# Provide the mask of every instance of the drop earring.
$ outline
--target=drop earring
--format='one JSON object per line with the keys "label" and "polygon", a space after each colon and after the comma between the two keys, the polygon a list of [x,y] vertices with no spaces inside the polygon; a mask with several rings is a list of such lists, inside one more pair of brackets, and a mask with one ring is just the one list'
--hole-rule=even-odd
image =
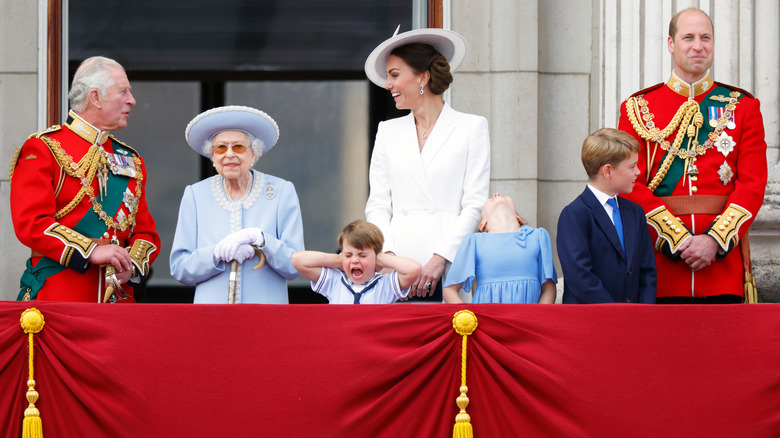
{"label": "drop earring", "polygon": [[423,86],[424,85],[420,84],[420,93],[419,91],[420,95],[422,95],[424,94]]}

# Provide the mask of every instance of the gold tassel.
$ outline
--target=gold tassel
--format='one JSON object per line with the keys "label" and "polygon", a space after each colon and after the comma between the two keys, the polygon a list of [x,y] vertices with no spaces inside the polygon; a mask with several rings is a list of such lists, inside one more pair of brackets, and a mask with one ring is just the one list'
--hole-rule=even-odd
{"label": "gold tassel", "polygon": [[467,337],[477,329],[478,322],[475,314],[467,309],[456,312],[453,318],[453,327],[458,334],[462,335],[461,374],[461,378],[460,395],[456,401],[460,411],[456,416],[453,432],[453,438],[473,438],[473,429],[470,423],[470,416],[466,411],[469,401],[467,394],[468,390],[466,383],[467,343]]}
{"label": "gold tassel", "polygon": [[750,272],[744,271],[744,303],[754,304],[758,302],[757,294],[757,290],[755,280]]}
{"label": "gold tassel", "polygon": [[38,333],[42,330],[45,323],[42,313],[33,307],[24,311],[20,319],[21,326],[24,332],[28,334],[29,354],[29,378],[27,382],[28,390],[26,396],[29,404],[24,413],[22,436],[24,438],[43,438],[42,423],[39,410],[35,407],[35,403],[38,399],[39,393],[35,390],[34,369],[33,365],[34,347],[34,334]]}

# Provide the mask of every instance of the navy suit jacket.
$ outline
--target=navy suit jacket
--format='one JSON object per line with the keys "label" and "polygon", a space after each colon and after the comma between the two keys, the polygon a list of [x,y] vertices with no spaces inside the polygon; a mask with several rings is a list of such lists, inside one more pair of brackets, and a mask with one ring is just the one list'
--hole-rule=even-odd
{"label": "navy suit jacket", "polygon": [[626,251],[622,249],[617,232],[609,216],[592,191],[587,186],[583,193],[563,209],[558,221],[557,249],[564,277],[563,303],[603,303],[618,302],[655,303],[656,293],[656,267],[652,244],[646,222],[644,211],[639,205],[624,198],[617,200],[623,226]]}

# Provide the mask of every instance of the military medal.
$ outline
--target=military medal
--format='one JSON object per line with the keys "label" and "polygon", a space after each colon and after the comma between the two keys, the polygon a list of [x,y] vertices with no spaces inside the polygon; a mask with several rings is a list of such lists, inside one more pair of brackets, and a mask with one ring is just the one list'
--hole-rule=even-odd
{"label": "military medal", "polygon": [[709,108],[708,106],[709,121],[709,125],[714,128],[717,127],[718,123],[718,107],[714,107],[710,106]]}
{"label": "military medal", "polygon": [[722,153],[726,158],[729,153],[733,151],[734,147],[736,144],[731,136],[728,135],[723,131],[718,138],[715,143],[717,150]]}
{"label": "military medal", "polygon": [[719,171],[717,172],[719,176],[721,181],[725,186],[730,182],[734,175],[733,171],[728,163],[724,160],[723,164],[720,167]]}
{"label": "military medal", "polygon": [[127,188],[126,189],[123,195],[123,200],[124,204],[130,212],[134,212],[138,204],[138,200],[130,190],[131,189]]}
{"label": "military medal", "polygon": [[111,154],[109,160],[111,164],[110,168],[112,173],[116,175],[126,176],[131,178],[135,178],[137,174],[135,168],[135,164],[132,158],[133,157],[129,157],[115,153]]}

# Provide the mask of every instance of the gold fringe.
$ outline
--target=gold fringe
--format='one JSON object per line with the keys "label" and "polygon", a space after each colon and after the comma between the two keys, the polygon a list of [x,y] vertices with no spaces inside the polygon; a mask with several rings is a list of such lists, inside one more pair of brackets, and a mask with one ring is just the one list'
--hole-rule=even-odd
{"label": "gold fringe", "polygon": [[757,290],[755,280],[750,272],[744,271],[744,298],[743,303],[754,304],[758,303]]}
{"label": "gold fringe", "polygon": [[453,432],[453,438],[473,438],[473,429],[470,423],[470,416],[466,411],[469,401],[467,394],[468,390],[466,383],[467,343],[467,337],[475,331],[478,325],[478,322],[475,314],[468,310],[462,310],[455,313],[453,319],[453,327],[458,334],[462,336],[461,373],[461,378],[460,395],[456,401],[460,411],[456,416]]}
{"label": "gold fringe", "polygon": [[43,438],[42,423],[39,410],[35,407],[35,403],[38,399],[39,395],[35,388],[33,360],[34,354],[34,334],[38,333],[42,330],[45,323],[42,313],[33,307],[24,311],[20,319],[21,327],[28,336],[29,352],[29,377],[27,382],[28,390],[26,396],[29,404],[24,413],[22,433],[22,438]]}

